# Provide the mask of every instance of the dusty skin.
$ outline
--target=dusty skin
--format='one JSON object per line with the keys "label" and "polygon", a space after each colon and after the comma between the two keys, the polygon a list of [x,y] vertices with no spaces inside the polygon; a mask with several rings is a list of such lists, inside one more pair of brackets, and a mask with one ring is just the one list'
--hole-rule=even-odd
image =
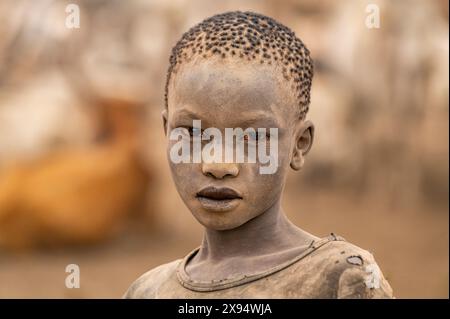
{"label": "dusty skin", "polygon": [[[392,290],[378,268],[371,254],[335,236],[320,239],[299,228],[288,220],[280,204],[287,173],[289,169],[299,170],[303,168],[306,156],[313,143],[314,129],[312,122],[300,118],[293,88],[285,79],[277,66],[231,57],[212,56],[208,58],[195,57],[180,66],[168,85],[168,107],[162,114],[166,137],[172,129],[180,127],[191,127],[194,120],[202,120],[202,127],[215,127],[222,131],[226,128],[278,128],[278,170],[273,174],[259,174],[259,163],[172,163],[168,157],[173,179],[182,200],[205,230],[202,245],[183,259],[153,269],[134,282],[125,294],[125,298],[260,298],[392,298]],[[174,142],[167,139],[167,151],[168,155]]]}
{"label": "dusty skin", "polygon": [[336,236],[332,235],[314,243],[293,259],[260,273],[254,273],[239,277],[209,282],[199,282],[191,279],[186,272],[186,265],[198,251],[198,248],[184,258],[157,267],[141,276],[126,292],[124,298],[272,298],[338,298],[342,299],[351,298],[357,299],[392,298],[392,290],[388,283],[381,274],[367,271],[373,269],[378,269],[372,255],[366,251],[351,244]]}
{"label": "dusty skin", "polygon": [[[124,296],[128,298],[230,298],[234,297],[295,298],[363,298],[392,298],[392,290],[380,273],[380,286],[372,289],[365,284],[372,274],[366,270],[367,265],[376,264],[371,254],[345,241],[325,238],[321,240],[292,224],[286,217],[280,205],[280,200],[288,168],[298,170],[303,167],[305,157],[313,141],[313,127],[310,121],[295,121],[293,115],[294,111],[289,90],[279,84],[281,80],[268,66],[253,65],[243,68],[238,61],[200,61],[184,66],[173,80],[169,93],[170,111],[162,113],[166,130],[182,126],[189,126],[193,119],[201,119],[205,125],[222,129],[226,127],[279,127],[279,168],[274,175],[262,175],[258,173],[258,163],[230,164],[175,164],[169,163],[178,192],[195,217],[205,228],[204,238],[201,246],[183,260],[178,260],[150,271],[137,280]],[[226,211],[212,207],[205,209],[196,194],[206,187],[231,188],[241,195],[237,205]],[[361,263],[351,263],[351,256],[359,256]],[[250,277],[251,281],[243,281],[243,276]]]}

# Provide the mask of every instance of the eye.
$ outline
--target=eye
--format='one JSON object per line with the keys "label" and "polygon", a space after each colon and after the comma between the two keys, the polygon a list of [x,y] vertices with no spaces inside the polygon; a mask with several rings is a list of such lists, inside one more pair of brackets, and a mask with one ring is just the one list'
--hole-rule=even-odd
{"label": "eye", "polygon": [[202,133],[202,130],[200,128],[194,127],[187,127],[188,130],[191,137],[197,136],[201,137]]}
{"label": "eye", "polygon": [[251,132],[246,133],[244,137],[245,140],[248,141],[256,141],[258,138],[258,133],[256,132],[251,131]]}
{"label": "eye", "polygon": [[244,135],[244,140],[249,141],[260,141],[265,137],[266,140],[269,140],[270,138],[270,134],[268,133],[264,134],[259,132],[255,132],[251,131],[253,132],[249,132]]}

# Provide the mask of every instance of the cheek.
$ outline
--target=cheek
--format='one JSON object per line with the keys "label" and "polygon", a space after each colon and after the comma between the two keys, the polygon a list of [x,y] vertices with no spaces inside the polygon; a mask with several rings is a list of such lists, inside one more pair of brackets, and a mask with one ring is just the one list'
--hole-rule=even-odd
{"label": "cheek", "polygon": [[262,209],[266,209],[281,197],[281,194],[284,186],[285,180],[289,166],[289,157],[287,155],[279,157],[278,167],[275,173],[271,174],[261,174],[259,171],[260,164],[254,164],[246,168],[251,170],[252,177],[251,180],[247,181],[247,187],[249,191],[249,200],[252,206]]}
{"label": "cheek", "polygon": [[256,174],[258,181],[257,185],[266,193],[268,197],[275,195],[279,195],[283,188],[289,167],[290,161],[290,138],[281,138],[278,143],[278,166],[276,170],[273,174],[261,174],[257,171],[253,172]]}
{"label": "cheek", "polygon": [[171,160],[170,155],[170,143],[167,148],[167,154],[166,154],[173,181],[181,196],[183,197],[188,194],[190,190],[194,189],[194,184],[197,179],[199,174],[201,174],[201,170],[199,164],[189,163],[175,163]]}
{"label": "cheek", "polygon": [[257,182],[253,184],[253,188],[257,188],[259,195],[260,199],[264,200],[265,198],[270,199],[268,198],[278,197],[282,190],[284,184],[285,174],[286,170],[281,165],[274,174],[258,174]]}
{"label": "cheek", "polygon": [[198,164],[186,163],[181,163],[177,164],[170,162],[169,166],[172,173],[174,179],[177,184],[183,184],[192,185],[195,180],[195,179],[199,177],[197,176],[199,172]]}

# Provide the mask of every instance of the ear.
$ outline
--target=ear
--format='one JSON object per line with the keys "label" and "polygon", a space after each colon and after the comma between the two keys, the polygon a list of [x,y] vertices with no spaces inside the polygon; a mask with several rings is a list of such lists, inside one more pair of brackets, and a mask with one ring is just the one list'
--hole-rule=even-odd
{"label": "ear", "polygon": [[295,170],[299,170],[303,167],[305,155],[308,153],[311,148],[313,142],[314,136],[314,126],[312,122],[308,121],[302,121],[297,124],[295,130],[294,139],[294,144],[290,166]]}
{"label": "ear", "polygon": [[167,124],[168,114],[167,109],[164,109],[161,114],[163,122],[164,133],[166,137],[167,135]]}

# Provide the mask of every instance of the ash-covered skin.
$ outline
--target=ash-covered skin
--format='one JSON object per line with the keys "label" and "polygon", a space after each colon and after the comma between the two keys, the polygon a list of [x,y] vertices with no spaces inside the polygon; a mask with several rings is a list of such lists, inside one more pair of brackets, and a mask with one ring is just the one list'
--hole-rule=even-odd
{"label": "ash-covered skin", "polygon": [[313,63],[309,51],[300,39],[296,37],[294,32],[287,27],[266,16],[251,12],[242,12],[236,11],[216,15],[204,20],[186,32],[174,47],[170,59],[170,64],[167,75],[165,93],[165,106],[168,107],[168,92],[172,74],[177,72],[179,66],[197,57],[209,58],[215,56],[223,58],[236,57],[243,61],[252,61],[257,63],[277,66],[283,77],[284,86],[288,84],[296,98],[297,111],[300,118],[305,118],[310,102],[310,93],[313,75]]}
{"label": "ash-covered skin", "polygon": [[[302,120],[292,116],[295,112],[295,98],[290,89],[282,85],[283,81],[282,75],[274,67],[232,58],[211,57],[207,60],[200,58],[182,65],[169,85],[168,112],[164,112],[168,132],[175,128],[192,126],[192,120],[202,120],[202,128],[215,127],[223,132],[225,128],[278,128],[278,168],[275,174],[259,174],[260,163],[185,163],[175,164],[169,159],[169,163],[175,184],[181,197],[194,216],[205,228],[205,235],[202,248],[188,266],[188,272],[192,277],[201,281],[224,278],[261,270],[275,265],[300,253],[315,237],[301,230],[288,221],[279,204],[289,166],[300,169],[304,162],[304,157],[310,148],[313,138],[313,127],[311,122]],[[197,196],[198,192],[207,186],[232,188],[243,198],[235,200],[237,206],[228,211],[216,211],[205,209]],[[175,141],[169,140],[167,146],[168,155]]]}
{"label": "ash-covered skin", "polygon": [[[339,297],[338,290],[346,291],[345,295],[366,298],[373,296],[389,297],[393,294],[384,278],[382,292],[366,293],[363,268],[344,280],[339,279],[347,268],[358,266],[333,259],[359,255],[364,256],[366,251],[350,248],[342,257],[337,251],[351,244],[342,241],[339,246],[327,244],[331,249],[313,248],[320,240],[288,221],[281,205],[281,198],[289,168],[300,170],[313,143],[314,125],[305,118],[309,103],[309,94],[312,75],[312,65],[308,50],[287,28],[266,17],[250,13],[235,12],[212,17],[185,34],[173,51],[166,89],[166,107],[162,114],[167,140],[167,153],[172,176],[180,196],[193,215],[205,228],[202,244],[183,265],[179,260],[149,272],[134,283],[125,296],[130,298],[239,297],[291,298],[312,297],[322,298]],[[168,137],[171,130],[181,127],[190,128],[194,120],[201,120],[203,129],[210,127],[218,128],[224,134],[225,128],[278,128],[278,168],[274,174],[259,174],[260,163],[186,163],[174,164],[170,159],[170,150],[174,143]],[[207,187],[212,190],[226,188],[237,197],[225,203],[199,197]],[[189,283],[212,283],[229,282],[237,284],[223,290],[210,287],[209,292],[190,293]],[[262,279],[243,285],[238,279],[266,272],[287,263],[288,267],[282,271],[270,273]],[[267,63],[264,58],[266,43],[276,45]],[[252,46],[246,46],[239,41],[246,34],[252,34],[247,39]],[[286,74],[286,63],[297,64],[290,74]],[[289,262],[306,253],[311,254],[294,263]],[[213,41],[211,46],[205,46],[205,41]],[[369,255],[365,261],[374,262]],[[212,39],[218,35],[225,39]],[[214,51],[217,46],[221,48],[220,52]],[[260,26],[255,32],[254,25]]]}
{"label": "ash-covered skin", "polygon": [[[332,235],[317,242],[306,250],[300,258],[281,270],[270,269],[258,279],[248,278],[239,278],[234,280],[216,281],[212,283],[196,282],[186,278],[185,265],[187,258],[176,260],[153,269],[144,274],[133,283],[125,294],[125,298],[254,298],[314,298],[365,299],[392,298],[392,289],[381,272],[374,271],[379,269],[372,255],[368,252],[347,242],[341,238]],[[348,262],[348,257],[358,255],[362,264],[353,264]]]}

